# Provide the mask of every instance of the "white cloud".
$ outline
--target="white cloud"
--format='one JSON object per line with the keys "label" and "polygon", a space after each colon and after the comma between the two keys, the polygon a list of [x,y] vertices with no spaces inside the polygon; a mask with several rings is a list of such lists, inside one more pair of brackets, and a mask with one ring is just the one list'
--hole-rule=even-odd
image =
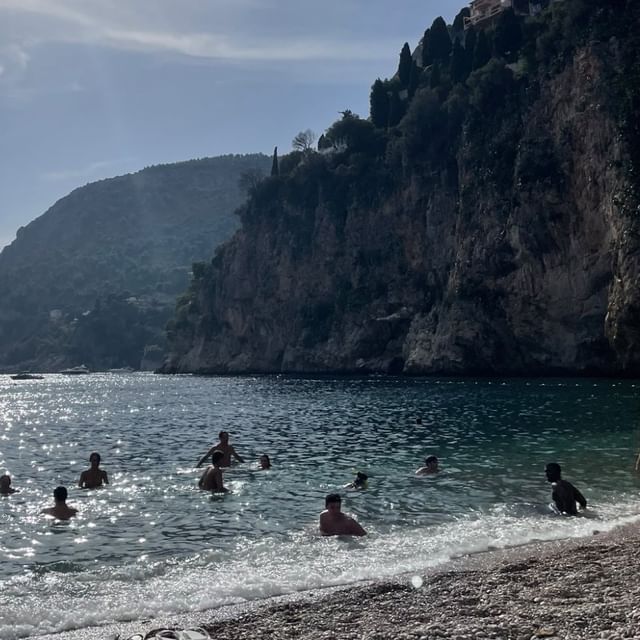
{"label": "white cloud", "polygon": [[[385,59],[388,55],[388,46],[397,47],[397,39],[384,42],[336,33],[332,35],[330,25],[319,28],[311,16],[307,22],[289,30],[282,14],[263,0],[218,0],[214,3],[204,3],[200,0],[129,0],[127,4],[104,0],[0,0],[0,15],[7,13],[15,18],[10,23],[12,30],[4,34],[0,25],[0,36],[10,37],[22,48],[50,42],[75,43],[100,46],[129,51],[171,53],[188,57],[244,61],[284,61]],[[267,35],[257,16],[258,10],[269,16],[271,32]],[[326,37],[318,37],[317,33],[325,33]]]}

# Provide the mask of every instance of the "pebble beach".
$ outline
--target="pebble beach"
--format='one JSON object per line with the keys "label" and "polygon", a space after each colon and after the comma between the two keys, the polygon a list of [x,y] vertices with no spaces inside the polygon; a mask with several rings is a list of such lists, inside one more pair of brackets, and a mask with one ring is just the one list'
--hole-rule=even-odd
{"label": "pebble beach", "polygon": [[91,638],[124,639],[134,633],[148,634],[152,629],[203,627],[217,640],[234,640],[251,638],[329,640],[430,640],[434,639],[471,640],[489,639],[530,640],[538,638],[577,640],[640,638],[640,525],[630,524],[605,534],[594,533],[591,538],[540,543],[456,559],[444,567],[423,575],[407,575],[394,580],[310,592],[163,620],[151,620],[46,636],[46,640],[87,640]]}

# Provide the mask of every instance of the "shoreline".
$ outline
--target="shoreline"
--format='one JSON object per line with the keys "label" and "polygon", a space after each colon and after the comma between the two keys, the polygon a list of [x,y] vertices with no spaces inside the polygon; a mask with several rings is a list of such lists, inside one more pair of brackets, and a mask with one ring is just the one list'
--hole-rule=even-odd
{"label": "shoreline", "polygon": [[596,531],[588,537],[536,542],[520,546],[463,556],[417,574],[405,574],[392,578],[292,593],[203,611],[36,636],[42,640],[127,639],[130,635],[166,627],[183,628],[204,627],[218,640],[253,638],[354,639],[369,638],[379,640],[398,638],[431,640],[436,638],[469,639],[500,638],[522,640],[545,637],[571,640],[640,637],[640,578],[635,570],[640,564],[640,524],[636,521],[602,533]]}

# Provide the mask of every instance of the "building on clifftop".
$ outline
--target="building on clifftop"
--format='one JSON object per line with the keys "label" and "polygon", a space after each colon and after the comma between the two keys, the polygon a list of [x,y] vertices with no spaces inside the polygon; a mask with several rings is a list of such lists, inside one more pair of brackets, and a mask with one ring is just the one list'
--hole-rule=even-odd
{"label": "building on clifftop", "polygon": [[472,0],[470,3],[470,16],[464,18],[464,28],[467,29],[471,26],[483,28],[482,27],[491,26],[498,15],[506,9],[511,8],[518,14],[523,15],[528,15],[539,12],[543,7],[549,4],[549,0],[534,0],[531,2],[528,0]]}

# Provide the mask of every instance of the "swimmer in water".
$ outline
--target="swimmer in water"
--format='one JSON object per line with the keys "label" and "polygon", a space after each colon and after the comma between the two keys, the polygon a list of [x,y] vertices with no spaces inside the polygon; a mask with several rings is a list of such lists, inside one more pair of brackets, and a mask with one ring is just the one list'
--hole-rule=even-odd
{"label": "swimmer in water", "polygon": [[215,450],[212,455],[212,466],[209,466],[203,473],[198,483],[198,487],[203,490],[210,491],[214,493],[227,493],[229,490],[223,486],[222,471],[220,467],[220,462],[223,460],[224,456],[223,452]]}
{"label": "swimmer in water", "polygon": [[320,519],[319,523],[320,533],[324,536],[342,535],[359,536],[363,536],[367,533],[356,520],[341,512],[341,498],[339,494],[328,494],[325,499],[325,505],[326,509],[320,515]]}
{"label": "swimmer in water", "polygon": [[343,487],[346,489],[363,490],[368,488],[368,478],[367,474],[358,471],[354,480]]}
{"label": "swimmer in water", "polygon": [[434,475],[439,472],[438,459],[435,455],[431,455],[426,458],[425,457],[424,466],[415,471],[415,475]]}
{"label": "swimmer in water", "polygon": [[17,492],[11,486],[11,477],[7,474],[0,476],[0,496],[7,496]]}
{"label": "swimmer in water", "polygon": [[77,514],[77,509],[70,507],[66,504],[66,501],[68,494],[66,487],[62,486],[58,486],[53,493],[55,503],[53,507],[41,510],[41,513],[51,516],[59,520],[68,520]]}
{"label": "swimmer in water", "polygon": [[577,510],[576,503],[580,504],[582,509],[587,509],[587,501],[578,489],[577,489],[569,482],[561,478],[561,468],[559,464],[555,463],[547,463],[545,470],[546,478],[552,485],[552,498],[556,507],[561,514],[574,516],[577,515]]}
{"label": "swimmer in water", "polygon": [[91,453],[89,458],[90,464],[90,468],[82,472],[79,481],[78,486],[81,488],[86,488],[90,489],[102,487],[105,484],[109,484],[109,483],[106,471],[99,468],[101,457],[98,452]]}
{"label": "swimmer in water", "polygon": [[269,456],[266,454],[262,454],[259,459],[259,469],[262,470],[266,470],[271,468],[271,464]]}
{"label": "swimmer in water", "polygon": [[222,462],[220,464],[221,467],[231,467],[231,455],[239,462],[244,462],[244,459],[238,455],[233,446],[229,444],[229,433],[225,431],[219,431],[219,442],[210,449],[200,460],[195,467],[200,467],[208,457],[212,455],[214,451],[221,451],[223,454]]}

